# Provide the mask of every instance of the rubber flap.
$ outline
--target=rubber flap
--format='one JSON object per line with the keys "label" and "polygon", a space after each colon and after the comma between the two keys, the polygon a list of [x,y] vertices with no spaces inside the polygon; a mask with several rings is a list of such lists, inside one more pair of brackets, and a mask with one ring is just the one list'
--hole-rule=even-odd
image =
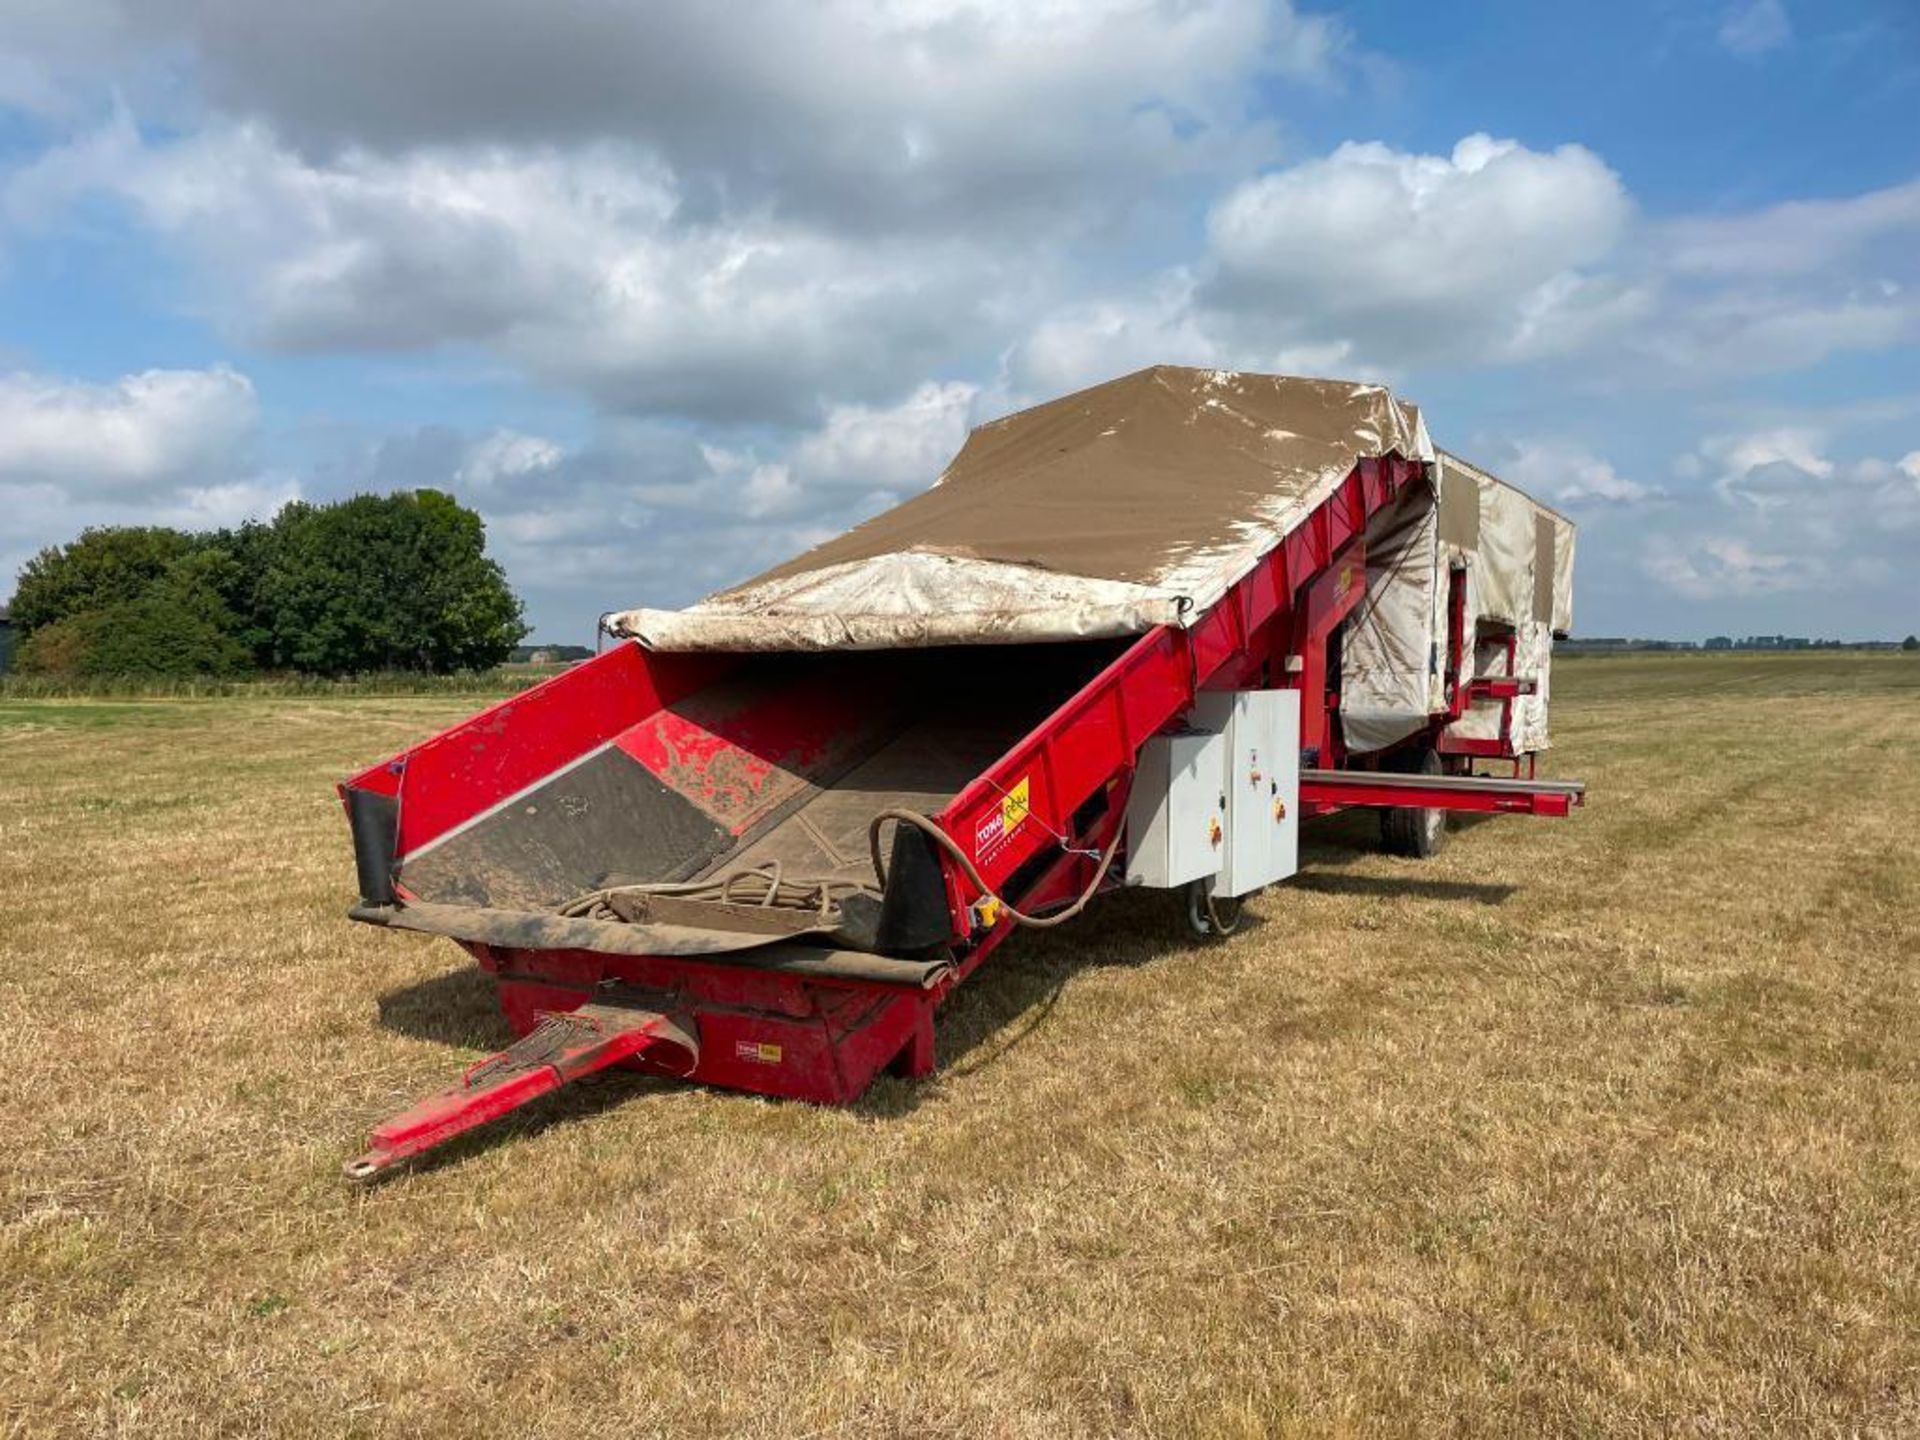
{"label": "rubber flap", "polygon": [[396,797],[358,788],[347,788],[344,794],[354,849],[359,892],[363,901],[369,905],[384,906],[394,903],[393,872],[397,844],[398,802]]}

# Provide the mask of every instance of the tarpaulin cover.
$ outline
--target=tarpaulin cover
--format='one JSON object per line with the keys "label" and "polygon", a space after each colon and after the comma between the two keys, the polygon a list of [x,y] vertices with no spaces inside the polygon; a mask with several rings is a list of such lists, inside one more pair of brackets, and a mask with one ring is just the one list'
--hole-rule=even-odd
{"label": "tarpaulin cover", "polygon": [[1439,564],[1438,511],[1431,486],[1409,486],[1395,503],[1375,516],[1366,535],[1367,586],[1345,624],[1340,661],[1341,718],[1346,746],[1357,753],[1383,749],[1425,727],[1429,716],[1446,706],[1437,648],[1445,642],[1445,589]]}
{"label": "tarpaulin cover", "polygon": [[[1570,632],[1572,624],[1572,573],[1576,529],[1569,520],[1489,473],[1449,453],[1441,452],[1438,470],[1443,494],[1452,487],[1461,504],[1478,503],[1477,544],[1441,543],[1441,563],[1464,561],[1467,567],[1467,616],[1483,634],[1498,627],[1511,627],[1514,641],[1511,673],[1536,681],[1536,691],[1512,701],[1510,748],[1522,754],[1549,748],[1548,707],[1553,636]],[[1499,734],[1502,704],[1483,700],[1451,727],[1452,734],[1490,740]],[[1484,638],[1477,648],[1474,674],[1483,676],[1509,673],[1505,640]]]}
{"label": "tarpaulin cover", "polygon": [[1161,366],[1147,369],[976,428],[934,487],[784,565],[682,611],[631,610],[608,617],[608,630],[661,650],[821,650],[1075,639],[1129,634],[1198,619],[1367,457],[1435,458],[1420,413],[1378,385]]}
{"label": "tarpaulin cover", "polygon": [[[1537,691],[1512,700],[1511,741],[1518,752],[1546,749],[1552,637],[1571,628],[1574,527],[1570,521],[1487,472],[1442,450],[1431,485],[1413,487],[1372,521],[1367,537],[1367,591],[1345,625],[1341,666],[1342,724],[1347,746],[1356,753],[1383,749],[1421,730],[1446,706],[1442,665],[1448,639],[1447,574],[1456,563],[1466,570],[1466,622],[1479,636],[1468,663],[1474,677],[1510,674],[1506,631],[1514,636],[1511,674],[1534,679]],[[1457,735],[1490,740],[1499,736],[1503,703],[1483,700],[1450,728]]]}

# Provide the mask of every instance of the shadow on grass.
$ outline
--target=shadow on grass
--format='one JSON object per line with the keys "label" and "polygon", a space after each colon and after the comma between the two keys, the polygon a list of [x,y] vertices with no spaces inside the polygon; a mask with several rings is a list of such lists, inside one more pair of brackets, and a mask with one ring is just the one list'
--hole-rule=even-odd
{"label": "shadow on grass", "polygon": [[494,978],[471,963],[461,968],[388,993],[378,998],[378,1023],[385,1028],[408,1037],[459,1047],[498,1051],[511,1043],[514,1038],[502,1011]]}
{"label": "shadow on grass", "polygon": [[[1373,810],[1353,809],[1306,821],[1301,828],[1300,859],[1303,871],[1314,867],[1343,867],[1364,859],[1377,857],[1382,849],[1380,813]],[[1455,812],[1448,817],[1448,829],[1457,835],[1505,817],[1496,813]]]}
{"label": "shadow on grass", "polygon": [[1305,821],[1301,826],[1299,859],[1303,868],[1315,866],[1343,866],[1378,855],[1381,849],[1381,830],[1377,813],[1370,811],[1350,810]]}
{"label": "shadow on grass", "polygon": [[[937,1093],[938,1077],[962,1078],[987,1068],[1045,1027],[1069,978],[1089,969],[1140,966],[1206,942],[1197,941],[1186,929],[1182,899],[1176,894],[1135,889],[1104,896],[1087,915],[1057,930],[1018,932],[941,1008],[938,1025],[939,1070],[934,1084],[883,1076],[851,1107],[857,1114],[876,1119],[909,1114]],[[378,1000],[379,1024],[402,1035],[467,1050],[500,1050],[513,1042],[490,974],[470,965],[384,994]],[[369,1183],[379,1185],[390,1175],[438,1171],[490,1146],[584,1118],[648,1092],[683,1083],[615,1068],[570,1084],[506,1116],[398,1166]],[[1235,935],[1253,934],[1265,921],[1248,911]],[[446,1085],[457,1083],[458,1069],[450,1065]]]}
{"label": "shadow on grass", "polygon": [[[1198,940],[1187,928],[1182,893],[1129,888],[1101,898],[1086,916],[1056,930],[1016,932],[953,996],[938,1016],[938,1068],[931,1082],[884,1077],[855,1102],[855,1112],[878,1119],[907,1114],[940,1094],[942,1081],[958,1081],[988,1070],[1047,1026],[1069,981],[1083,972],[1117,968],[1136,968],[1194,950],[1203,953],[1225,942]],[[1249,909],[1235,932],[1234,940],[1255,933],[1271,921]]]}
{"label": "shadow on grass", "polygon": [[1495,812],[1457,812],[1449,817],[1449,829],[1456,831],[1467,831],[1508,817]]}
{"label": "shadow on grass", "polygon": [[1333,872],[1301,871],[1289,884],[1291,888],[1322,894],[1388,898],[1401,896],[1440,901],[1454,901],[1492,906],[1501,905],[1518,890],[1516,885],[1427,879],[1395,876],[1374,876]]}

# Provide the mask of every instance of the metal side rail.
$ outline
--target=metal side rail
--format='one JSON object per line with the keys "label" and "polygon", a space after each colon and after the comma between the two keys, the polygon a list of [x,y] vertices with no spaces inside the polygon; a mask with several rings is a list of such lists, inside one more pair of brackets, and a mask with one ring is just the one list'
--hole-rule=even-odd
{"label": "metal side rail", "polygon": [[1356,770],[1302,769],[1300,780],[1301,801],[1310,809],[1349,806],[1403,807],[1487,813],[1507,813],[1565,817],[1574,806],[1584,804],[1586,785],[1580,781],[1527,780],[1489,777],[1409,774]]}
{"label": "metal side rail", "polygon": [[512,1046],[470,1068],[455,1087],[421,1101],[372,1130],[368,1152],[344,1166],[345,1175],[354,1180],[368,1180],[399,1161],[422,1152],[503,1115],[571,1081],[658,1047],[662,1070],[684,1076],[696,1068],[699,1050],[691,1022],[637,1007],[590,1003],[570,1012],[543,1012],[535,1028]]}

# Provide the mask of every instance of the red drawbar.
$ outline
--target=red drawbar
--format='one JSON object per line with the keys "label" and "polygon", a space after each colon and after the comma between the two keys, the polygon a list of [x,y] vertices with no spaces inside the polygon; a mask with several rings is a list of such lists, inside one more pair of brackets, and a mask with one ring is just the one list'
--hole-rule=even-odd
{"label": "red drawbar", "polygon": [[514,1045],[469,1069],[456,1087],[422,1101],[372,1130],[370,1151],[344,1167],[350,1178],[370,1178],[399,1160],[424,1151],[509,1112],[573,1080],[650,1051],[649,1057],[674,1074],[690,1074],[698,1063],[699,1045],[683,1023],[665,1014],[619,1006],[593,1004],[541,1014],[533,1028]]}

